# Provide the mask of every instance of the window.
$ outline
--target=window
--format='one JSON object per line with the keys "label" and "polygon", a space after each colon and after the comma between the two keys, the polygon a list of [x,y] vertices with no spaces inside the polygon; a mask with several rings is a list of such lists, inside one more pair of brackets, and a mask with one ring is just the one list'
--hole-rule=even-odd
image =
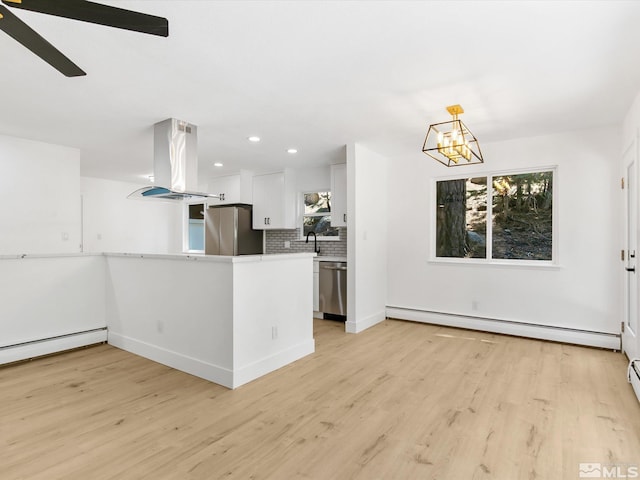
{"label": "window", "polygon": [[204,221],[204,214],[205,204],[190,204],[188,207],[188,234],[187,251],[196,252],[204,251],[204,240],[205,236]]}
{"label": "window", "polygon": [[339,228],[331,226],[331,191],[324,191],[322,192],[309,192],[302,195],[303,200],[302,211],[303,211],[301,232],[304,239],[309,232],[315,232],[318,239],[338,239],[339,233]]}
{"label": "window", "polygon": [[501,261],[508,260],[553,262],[553,188],[555,169],[497,174],[478,177],[436,181],[435,244],[435,257],[440,258],[468,258]]}

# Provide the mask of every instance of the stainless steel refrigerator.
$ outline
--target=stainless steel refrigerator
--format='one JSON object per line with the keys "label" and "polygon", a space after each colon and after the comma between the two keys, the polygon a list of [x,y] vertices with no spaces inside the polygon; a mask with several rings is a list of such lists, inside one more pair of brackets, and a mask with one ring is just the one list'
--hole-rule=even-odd
{"label": "stainless steel refrigerator", "polygon": [[208,207],[205,214],[205,254],[214,255],[230,255],[263,254],[263,230],[252,230],[252,206],[245,204],[229,204],[231,205],[213,206]]}

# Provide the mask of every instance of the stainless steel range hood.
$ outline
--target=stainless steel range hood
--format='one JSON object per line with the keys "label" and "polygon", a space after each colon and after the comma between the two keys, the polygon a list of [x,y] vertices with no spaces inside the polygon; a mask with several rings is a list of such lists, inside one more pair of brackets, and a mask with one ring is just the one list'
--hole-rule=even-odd
{"label": "stainless steel range hood", "polygon": [[181,200],[197,198],[220,198],[220,195],[199,192],[193,191],[197,186],[197,172],[198,168],[197,151],[197,126],[173,118],[154,124],[154,186],[143,187],[130,194],[128,198],[160,199],[165,200]]}

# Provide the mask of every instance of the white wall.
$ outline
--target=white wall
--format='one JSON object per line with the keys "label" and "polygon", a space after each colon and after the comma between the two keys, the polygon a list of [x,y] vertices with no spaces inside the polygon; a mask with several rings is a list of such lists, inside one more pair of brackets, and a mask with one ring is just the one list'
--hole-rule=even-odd
{"label": "white wall", "polygon": [[318,167],[305,169],[295,169],[295,177],[296,191],[297,193],[317,191],[329,189],[331,188],[331,182],[330,167],[327,165]]}
{"label": "white wall", "polygon": [[293,256],[268,256],[239,259],[233,263],[233,353],[234,387],[241,385],[268,372],[272,371],[315,351],[313,336],[313,263],[311,255],[306,258],[297,258]]}
{"label": "white wall", "polygon": [[51,254],[80,252],[83,244],[84,252],[120,252],[171,253],[180,252],[182,248],[182,209],[180,205],[161,202],[126,200],[127,195],[142,185],[91,178],[80,178],[80,153],[78,149],[0,135],[0,222],[0,255],[25,254]]}
{"label": "white wall", "polygon": [[[388,203],[388,160],[360,144],[347,145],[347,214],[349,219],[348,238],[348,307],[346,332],[357,333],[385,319],[388,276],[387,265],[388,245],[387,241]],[[405,225],[401,227],[405,233],[410,226]]]}
{"label": "white wall", "polygon": [[102,256],[32,256],[0,259],[0,290],[4,299],[0,304],[0,347],[34,341],[106,327],[105,300],[104,260]]}
{"label": "white wall", "polygon": [[104,257],[99,255],[65,254],[61,255],[31,255],[0,258],[0,290],[2,294],[0,305],[0,364],[8,363],[94,343],[106,341],[106,298]]}
{"label": "white wall", "polygon": [[233,297],[232,266],[230,262],[201,262],[179,258],[129,257],[107,256],[106,314],[109,331],[109,343],[129,351],[230,387],[233,379],[233,314],[232,305]]}
{"label": "white wall", "polygon": [[623,120],[622,129],[622,140],[621,147],[623,148],[631,142],[637,135],[640,128],[640,91],[636,96]]}
{"label": "white wall", "polygon": [[80,153],[77,149],[0,135],[0,222],[0,254],[74,253],[80,251],[80,189],[79,185]]}
{"label": "white wall", "polygon": [[[410,158],[394,158],[390,174],[389,217],[389,265],[388,304],[395,307],[588,330],[599,332],[619,333],[621,317],[620,245],[621,217],[619,198],[618,151],[619,131],[612,127],[482,145],[485,165],[447,169],[420,152]],[[458,173],[471,176],[485,172],[558,165],[555,189],[558,215],[554,220],[559,232],[559,268],[500,266],[457,265],[428,262],[429,247],[433,233],[430,229],[430,217],[434,208],[431,198],[434,178]]]}
{"label": "white wall", "polygon": [[158,200],[147,200],[127,199],[128,194],[145,185],[86,177],[81,177],[84,252],[168,253],[178,253],[182,251],[182,237],[183,207],[181,202],[169,202]]}

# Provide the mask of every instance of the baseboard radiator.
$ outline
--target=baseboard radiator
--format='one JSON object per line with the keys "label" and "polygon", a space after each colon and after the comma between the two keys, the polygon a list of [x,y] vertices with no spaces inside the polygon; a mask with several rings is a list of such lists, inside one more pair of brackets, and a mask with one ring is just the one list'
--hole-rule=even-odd
{"label": "baseboard radiator", "polygon": [[577,329],[548,325],[532,324],[523,322],[488,318],[484,317],[461,315],[401,307],[387,306],[386,311],[387,318],[392,318],[453,327],[538,339],[617,350],[621,350],[621,338],[618,334]]}
{"label": "baseboard radiator", "polygon": [[635,358],[630,361],[628,368],[628,379],[632,386],[637,398],[640,402],[640,358]]}
{"label": "baseboard radiator", "polygon": [[77,332],[10,345],[0,347],[0,365],[16,362],[29,359],[73,349],[94,344],[102,343],[107,341],[107,328],[102,328]]}

